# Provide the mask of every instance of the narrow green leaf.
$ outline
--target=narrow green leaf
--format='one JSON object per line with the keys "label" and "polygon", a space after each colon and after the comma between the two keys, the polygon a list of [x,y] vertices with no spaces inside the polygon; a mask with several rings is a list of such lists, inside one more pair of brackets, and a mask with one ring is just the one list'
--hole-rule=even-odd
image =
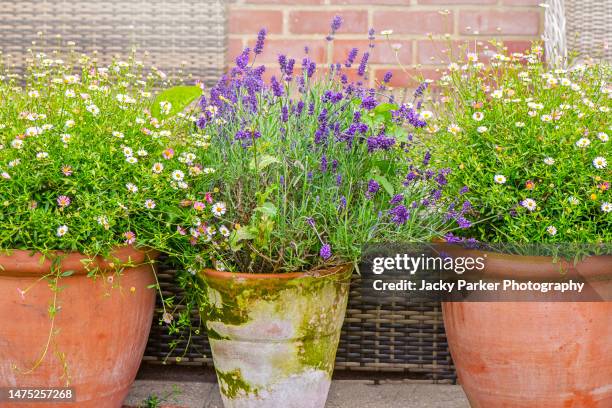
{"label": "narrow green leaf", "polygon": [[[170,117],[184,110],[193,102],[202,95],[202,91],[200,87],[196,86],[177,86],[166,90],[157,95],[151,108],[151,115],[156,118],[160,119],[163,117]],[[162,103],[170,103],[170,108],[168,112],[162,112],[161,107]]]}

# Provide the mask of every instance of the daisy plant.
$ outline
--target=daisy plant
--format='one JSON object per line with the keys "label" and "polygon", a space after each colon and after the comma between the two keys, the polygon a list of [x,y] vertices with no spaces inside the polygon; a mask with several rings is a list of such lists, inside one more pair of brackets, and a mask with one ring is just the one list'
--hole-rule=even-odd
{"label": "daisy plant", "polygon": [[[127,245],[163,252],[181,260],[199,257],[198,248],[193,238],[205,222],[213,226],[216,219],[213,214],[214,192],[198,190],[213,170],[196,154],[205,141],[189,136],[194,125],[191,115],[182,112],[187,104],[202,93],[200,87],[183,87],[155,94],[173,83],[164,73],[154,68],[147,69],[135,54],[124,60],[115,60],[108,66],[99,65],[95,58],[78,53],[69,44],[47,54],[33,51],[23,74],[13,72],[0,62],[0,249],[7,251],[20,249],[38,251],[51,258],[58,251],[77,251],[87,257],[110,256],[115,248]],[[164,313],[164,319],[172,325],[171,313]],[[175,306],[171,298],[163,306]]]}
{"label": "daisy plant", "polygon": [[[427,125],[412,104],[398,104],[385,94],[387,78],[374,88],[366,87],[367,63],[370,50],[350,50],[345,61],[319,70],[307,50],[300,56],[278,55],[278,67],[269,73],[256,60],[263,50],[266,32],[262,30],[253,49],[246,48],[236,59],[236,64],[199,102],[202,111],[197,123],[196,136],[209,141],[201,150],[204,161],[216,164],[216,171],[207,190],[219,189],[220,202],[213,207],[214,215],[225,222],[223,230],[207,228],[207,237],[211,242],[196,270],[206,267],[239,272],[260,273],[305,271],[358,262],[364,245],[372,242],[430,241],[445,222],[441,200],[449,169],[431,167],[431,155],[417,147],[412,136],[413,130]],[[342,21],[334,18],[328,39],[332,40]],[[357,75],[355,83],[348,79],[352,64]],[[412,153],[418,150],[423,154],[415,158]]]}
{"label": "daisy plant", "polygon": [[[433,87],[440,92],[432,97],[434,115],[424,136],[452,170],[448,178],[449,185],[463,190],[473,205],[469,213],[476,222],[470,227],[455,233],[458,237],[472,237],[487,243],[610,243],[612,239],[612,203],[610,162],[612,149],[609,139],[612,129],[610,110],[612,105],[611,68],[609,64],[588,59],[561,68],[546,65],[539,43],[524,53],[506,53],[501,45],[495,44],[483,55],[470,53],[460,61],[451,62]],[[449,234],[449,240],[459,239]]]}

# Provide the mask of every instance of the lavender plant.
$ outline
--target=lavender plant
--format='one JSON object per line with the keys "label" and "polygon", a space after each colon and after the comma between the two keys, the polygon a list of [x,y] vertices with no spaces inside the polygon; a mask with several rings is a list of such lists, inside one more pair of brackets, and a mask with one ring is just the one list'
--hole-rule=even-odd
{"label": "lavender plant", "polygon": [[[358,50],[351,50],[344,64],[334,64],[323,74],[307,53],[297,60],[290,56],[278,55],[278,69],[267,84],[264,80],[265,67],[257,64],[257,57],[263,50],[266,33],[263,29],[253,50],[246,48],[236,59],[236,65],[200,101],[202,113],[196,124],[199,129],[195,137],[208,141],[201,154],[204,161],[217,164],[212,182],[206,190],[218,189],[221,198],[215,215],[226,223],[224,230],[208,229],[203,237],[211,243],[196,268],[211,267],[221,270],[248,272],[286,272],[316,269],[359,260],[362,247],[370,242],[428,241],[437,235],[445,221],[441,209],[442,190],[446,184],[447,170],[430,168],[430,154],[413,159],[415,144],[410,129],[425,127],[426,123],[416,110],[409,105],[393,103],[393,98],[384,94],[384,83],[376,88],[365,87],[363,79],[367,74],[368,50],[361,55],[357,82],[349,81],[345,69],[358,60]],[[334,18],[328,40],[340,29],[341,19]],[[194,239],[201,239],[196,231]]]}

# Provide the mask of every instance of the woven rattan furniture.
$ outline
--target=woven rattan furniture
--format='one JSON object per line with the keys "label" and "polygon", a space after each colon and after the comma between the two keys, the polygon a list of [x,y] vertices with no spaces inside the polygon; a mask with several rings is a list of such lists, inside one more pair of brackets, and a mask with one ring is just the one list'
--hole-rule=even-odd
{"label": "woven rattan furniture", "polygon": [[106,62],[116,54],[125,55],[134,47],[151,55],[145,60],[163,71],[172,71],[183,66],[185,71],[209,84],[215,82],[224,68],[226,44],[226,9],[224,0],[4,0],[0,0],[0,47],[5,55],[11,55],[10,61],[19,69],[33,41],[41,42],[37,32],[44,32],[44,41],[50,44],[57,43],[56,35],[60,34],[63,40],[75,42],[78,48],[89,52],[97,51],[99,61]]}
{"label": "woven rattan furniture", "polygon": [[557,62],[568,56],[568,51],[577,52],[580,58],[587,56],[597,58],[602,57],[607,60],[612,60],[610,25],[612,18],[612,1],[608,0],[547,0],[545,4],[547,5],[545,16],[545,27],[546,49],[549,61]]}
{"label": "woven rattan furniture", "polygon": [[[382,306],[379,299],[363,295],[359,279],[356,274],[352,280],[348,306],[336,360],[336,369],[345,370],[400,374],[404,378],[412,380],[439,383],[454,383],[456,378],[446,340],[442,319],[440,304],[435,302],[414,302],[401,298]],[[192,337],[190,347],[185,351],[186,342],[180,343],[169,358],[169,342],[174,339],[167,334],[167,328],[159,323],[161,316],[161,305],[158,300],[158,306],[144,358],[146,362],[188,365],[212,365],[212,358],[205,332]],[[174,283],[175,270],[164,262],[158,269],[158,276],[162,292],[166,297],[175,296],[180,304],[181,292]],[[199,316],[195,312],[191,319],[196,325],[199,321]]]}

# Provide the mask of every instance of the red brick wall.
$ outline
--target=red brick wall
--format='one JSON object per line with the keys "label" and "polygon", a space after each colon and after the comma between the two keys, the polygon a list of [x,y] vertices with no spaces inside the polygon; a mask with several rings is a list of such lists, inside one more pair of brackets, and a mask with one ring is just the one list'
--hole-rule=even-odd
{"label": "red brick wall", "polygon": [[[414,76],[417,71],[428,77],[436,77],[444,62],[444,52],[449,43],[444,38],[447,33],[455,46],[471,39],[472,44],[493,39],[503,40],[511,50],[522,50],[528,45],[529,41],[540,37],[543,30],[543,9],[537,5],[543,0],[234,0],[229,5],[229,41],[228,64],[246,46],[253,46],[258,30],[263,27],[268,28],[268,38],[264,52],[257,60],[269,66],[276,66],[276,58],[279,53],[287,53],[296,58],[302,58],[304,45],[309,45],[311,57],[318,63],[343,62],[350,48],[357,47],[363,52],[368,46],[367,31],[372,26],[376,31],[377,41],[370,60],[370,79],[381,78],[389,69],[395,73],[392,86],[410,86]],[[342,15],[344,22],[333,43],[325,41],[333,15]],[[394,52],[390,47],[391,42],[401,44],[399,56],[403,64],[411,70],[407,76],[397,69]],[[381,36],[380,31],[389,29],[393,30],[390,43]]]}

